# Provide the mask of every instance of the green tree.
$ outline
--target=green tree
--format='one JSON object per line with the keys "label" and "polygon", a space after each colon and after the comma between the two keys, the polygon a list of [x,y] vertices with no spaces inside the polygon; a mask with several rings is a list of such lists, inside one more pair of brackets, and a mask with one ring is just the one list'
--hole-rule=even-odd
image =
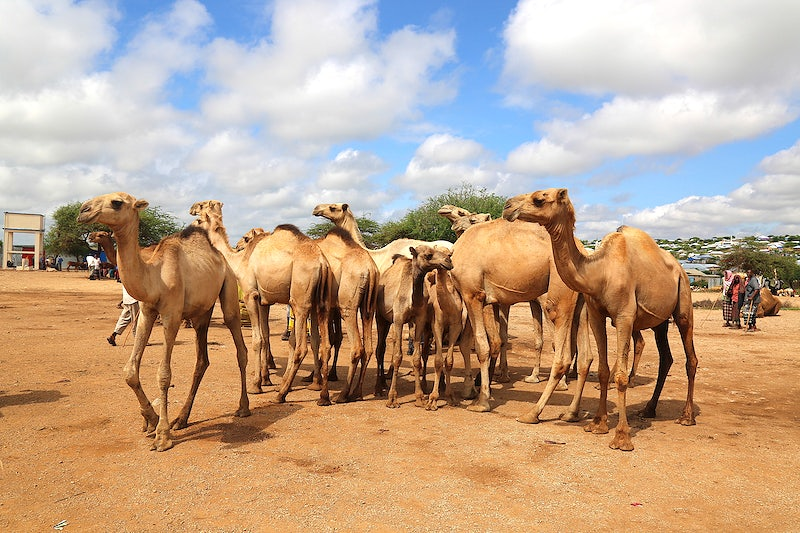
{"label": "green tree", "polygon": [[[87,241],[88,234],[93,231],[110,230],[106,226],[99,224],[79,224],[76,219],[82,202],[74,202],[58,207],[53,214],[54,222],[45,235],[45,248],[49,254],[59,254],[76,257],[83,256],[96,251]],[[139,246],[148,246],[156,243],[164,237],[180,230],[181,226],[177,218],[165,212],[160,207],[149,207],[140,213]]]}
{"label": "green tree", "polygon": [[748,241],[743,245],[735,247],[727,254],[722,257],[719,264],[723,268],[743,272],[751,270],[770,279],[776,277],[794,287],[800,280],[800,267],[795,260],[791,257],[760,251],[755,247],[755,240]]}
{"label": "green tree", "polygon": [[474,213],[490,213],[494,219],[501,217],[506,199],[497,195],[488,193],[484,188],[479,188],[464,182],[460,187],[450,188],[444,193],[427,199],[422,205],[406,214],[400,221],[388,222],[382,226],[375,238],[384,245],[399,238],[410,238],[428,241],[441,240],[455,241],[456,236],[450,228],[452,223],[437,213],[440,207],[449,204],[464,208]]}

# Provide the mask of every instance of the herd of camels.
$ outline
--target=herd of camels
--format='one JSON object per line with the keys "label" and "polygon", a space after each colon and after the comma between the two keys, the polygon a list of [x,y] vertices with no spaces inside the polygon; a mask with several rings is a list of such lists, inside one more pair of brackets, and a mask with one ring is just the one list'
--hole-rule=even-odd
{"label": "herd of camels", "polygon": [[[216,300],[235,343],[241,386],[236,417],[250,415],[248,396],[271,385],[270,369],[275,367],[269,340],[269,309],[272,304],[290,304],[298,325],[310,320],[314,370],[309,387],[320,391],[318,405],[330,405],[329,378],[333,376],[344,332],[351,343],[346,381],[335,402],[362,400],[365,371],[374,352],[377,365],[375,397],[387,396],[387,407],[398,407],[398,374],[404,353],[404,325],[414,342],[411,358],[417,406],[436,411],[442,390],[447,405],[460,405],[450,381],[456,345],[464,360],[464,384],[460,398],[473,400],[467,409],[480,412],[491,410],[490,381],[509,381],[505,352],[510,305],[529,302],[534,323],[534,367],[526,381],[538,382],[543,326],[552,324],[554,357],[547,385],[537,403],[516,420],[534,424],[576,359],[578,380],[571,404],[561,419],[579,421],[579,404],[593,356],[588,338],[591,329],[597,345],[600,400],[594,419],[583,428],[595,434],[608,434],[607,394],[612,373],[618,399],[619,418],[610,448],[632,450],[625,396],[644,346],[642,330],[653,329],[660,358],[654,393],[640,414],[652,418],[672,361],[667,335],[670,318],[677,327],[686,353],[687,399],[677,424],[695,424],[693,396],[697,360],[693,343],[693,311],[688,277],[677,261],[642,231],[624,226],[606,236],[596,251],[587,252],[574,235],[575,213],[566,189],[546,189],[508,199],[501,219],[472,213],[455,206],[443,206],[439,213],[449,219],[457,236],[455,243],[399,239],[376,251],[367,248],[348,204],[319,204],[312,213],[330,220],[336,225],[324,238],[312,239],[291,225],[280,225],[270,232],[256,227],[232,247],[222,221],[222,202],[212,200],[195,203],[189,212],[198,218],[180,233],[163,238],[157,245],[143,249],[138,244],[139,214],[149,203],[121,191],[96,197],[81,205],[78,222],[103,224],[112,229],[116,251],[107,232],[93,238],[113,250],[124,288],[141,303],[141,315],[124,375],[138,400],[146,434],[153,437],[152,450],[163,451],[173,447],[172,431],[186,427],[196,393],[209,363],[206,343],[209,325]],[[196,331],[196,363],[189,394],[175,421],[169,422],[167,394],[171,383],[171,356],[178,330],[185,319]],[[151,403],[140,384],[139,370],[142,357],[157,317],[164,325],[164,350],[157,374],[159,397]],[[292,335],[291,350],[275,399],[284,402],[310,345],[306,335]],[[251,320],[251,356],[258,362],[247,379],[248,351],[241,328],[240,291]],[[616,328],[616,364],[609,370],[606,319]],[[427,349],[432,341],[434,348],[434,381],[426,396]],[[470,359],[474,350],[481,370],[473,377]],[[388,345],[390,357],[388,371],[383,363]],[[631,340],[635,351],[629,365]]]}

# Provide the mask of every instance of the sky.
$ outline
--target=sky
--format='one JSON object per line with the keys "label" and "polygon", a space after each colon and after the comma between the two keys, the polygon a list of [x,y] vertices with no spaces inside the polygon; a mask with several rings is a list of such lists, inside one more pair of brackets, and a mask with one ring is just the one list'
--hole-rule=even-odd
{"label": "sky", "polygon": [[795,0],[519,0],[270,0],[84,0],[0,0],[0,211],[44,214],[49,225],[58,206],[121,190],[144,199],[189,224],[192,203],[212,199],[223,201],[223,220],[234,243],[247,229],[292,223],[304,230],[321,221],[310,214],[317,203],[347,202],[355,214],[379,221],[396,220],[428,199],[467,184],[506,197],[551,187],[566,187],[577,212],[576,236],[596,239],[624,224],[641,228],[657,238],[800,234],[800,31],[800,3]]}

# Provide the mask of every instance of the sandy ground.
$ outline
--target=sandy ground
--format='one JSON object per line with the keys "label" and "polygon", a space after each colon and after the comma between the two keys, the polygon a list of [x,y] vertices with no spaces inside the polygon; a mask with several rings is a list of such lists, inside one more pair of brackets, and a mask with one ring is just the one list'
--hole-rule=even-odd
{"label": "sandy ground", "polygon": [[[209,336],[211,365],[202,384],[187,429],[175,432],[175,448],[163,453],[149,451],[151,441],[140,432],[142,421],[134,395],[122,379],[121,369],[130,352],[133,338],[120,337],[120,347],[111,347],[105,340],[116,320],[121,287],[112,281],[89,281],[85,273],[0,271],[0,527],[7,531],[45,531],[62,522],[64,531],[515,531],[603,531],[629,528],[640,531],[797,531],[800,523],[800,434],[797,403],[800,311],[790,309],[759,321],[760,333],[748,334],[723,328],[720,309],[695,309],[695,343],[700,361],[696,390],[697,426],[675,425],[687,394],[684,359],[675,327],[669,330],[675,360],[654,420],[633,415],[650,398],[657,368],[657,352],[650,332],[636,385],[628,394],[635,451],[621,452],[607,448],[613,434],[595,436],[580,429],[587,422],[566,423],[557,419],[573,392],[556,392],[539,425],[523,425],[514,420],[537,400],[545,384],[526,384],[521,379],[530,372],[530,318],[527,306],[515,306],[512,313],[511,383],[493,385],[492,413],[480,414],[447,405],[434,412],[414,407],[411,375],[400,382],[401,409],[386,409],[384,400],[373,398],[374,360],[368,372],[365,401],[319,408],[316,393],[296,385],[285,404],[271,404],[271,393],[250,397],[252,417],[235,419],[239,378],[231,339],[216,313]],[[193,330],[181,330],[174,355],[170,413],[176,414],[187,393],[194,361]],[[142,365],[142,382],[152,399],[163,336],[156,328]],[[281,374],[289,347],[281,340],[283,307],[273,310],[273,342]],[[597,406],[596,376],[593,371],[581,407],[588,419]],[[615,392],[610,392],[611,426],[616,425]],[[460,391],[462,364],[456,355]],[[300,375],[312,366],[310,355]]]}

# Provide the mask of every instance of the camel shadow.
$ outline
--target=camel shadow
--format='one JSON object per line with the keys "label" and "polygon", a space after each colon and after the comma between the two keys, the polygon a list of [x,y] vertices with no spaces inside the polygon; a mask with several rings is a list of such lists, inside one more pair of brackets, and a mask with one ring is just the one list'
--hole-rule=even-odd
{"label": "camel shadow", "polygon": [[278,421],[288,417],[300,410],[301,406],[290,403],[272,404],[252,409],[250,416],[245,418],[232,417],[228,414],[191,422],[187,428],[173,432],[173,440],[176,445],[185,441],[208,439],[217,439],[223,444],[222,449],[236,449],[266,441],[274,437],[267,428]]}
{"label": "camel shadow", "polygon": [[[4,391],[0,391],[0,408],[12,406],[37,404],[38,403],[48,403],[57,402],[66,396],[59,390],[31,390],[16,394],[8,394]],[[4,416],[0,411],[0,417]]]}

